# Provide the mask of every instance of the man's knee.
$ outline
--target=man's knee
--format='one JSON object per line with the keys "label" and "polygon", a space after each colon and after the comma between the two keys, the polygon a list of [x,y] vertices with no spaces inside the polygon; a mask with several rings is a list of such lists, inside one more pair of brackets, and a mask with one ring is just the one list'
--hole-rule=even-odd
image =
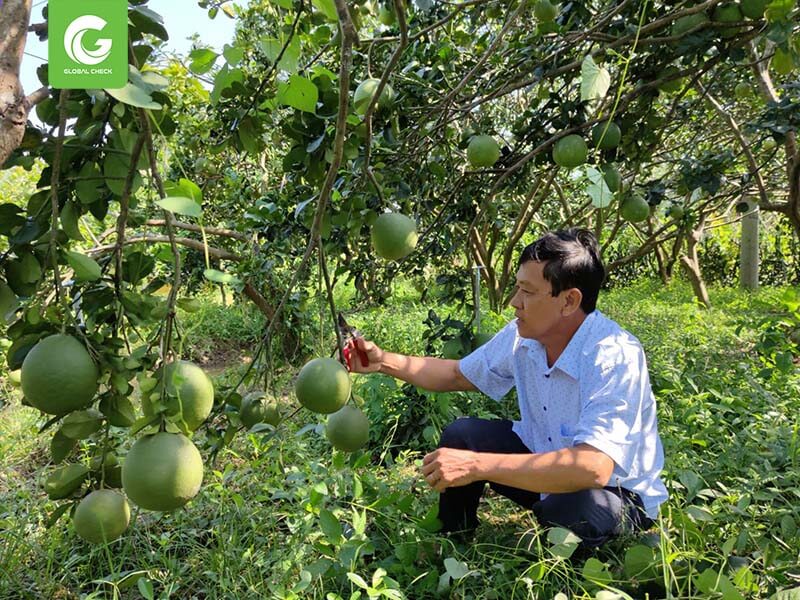
{"label": "man's knee", "polygon": [[463,417],[457,419],[444,428],[441,434],[439,447],[443,447],[461,449],[469,449],[471,446],[471,441],[474,435],[474,424],[471,418],[467,417]]}
{"label": "man's knee", "polygon": [[624,509],[622,500],[614,493],[604,489],[589,489],[566,494],[552,494],[534,506],[535,514],[543,525],[564,527],[571,530],[582,539],[585,545],[592,546],[600,545],[610,538],[620,533],[623,517]]}

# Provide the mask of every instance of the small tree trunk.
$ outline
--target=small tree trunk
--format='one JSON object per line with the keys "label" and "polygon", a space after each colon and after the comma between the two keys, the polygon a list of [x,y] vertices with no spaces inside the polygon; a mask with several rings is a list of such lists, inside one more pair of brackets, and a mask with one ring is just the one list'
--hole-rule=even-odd
{"label": "small tree trunk", "polygon": [[757,290],[759,285],[759,268],[760,264],[759,249],[759,212],[758,205],[750,200],[746,199],[748,206],[747,211],[742,220],[740,258],[740,287],[749,290]]}
{"label": "small tree trunk", "polygon": [[697,249],[697,245],[701,239],[704,227],[705,215],[687,238],[687,250],[686,254],[681,256],[681,262],[684,267],[691,284],[696,297],[706,308],[710,308],[711,305],[706,286],[702,276]]}

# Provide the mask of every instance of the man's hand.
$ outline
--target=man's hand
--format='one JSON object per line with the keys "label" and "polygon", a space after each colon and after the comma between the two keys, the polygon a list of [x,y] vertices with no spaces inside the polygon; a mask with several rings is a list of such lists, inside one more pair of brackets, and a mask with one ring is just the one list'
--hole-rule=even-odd
{"label": "man's hand", "polygon": [[479,480],[479,454],[473,451],[450,448],[440,448],[424,456],[422,472],[427,483],[438,492],[443,492],[446,488],[463,486]]}
{"label": "man's hand", "polygon": [[[357,337],[350,341],[346,348],[350,349],[348,362],[350,371],[357,373],[367,373],[378,372],[381,368],[384,351],[373,342],[367,340],[361,337]],[[365,364],[362,358],[365,356],[368,362]]]}

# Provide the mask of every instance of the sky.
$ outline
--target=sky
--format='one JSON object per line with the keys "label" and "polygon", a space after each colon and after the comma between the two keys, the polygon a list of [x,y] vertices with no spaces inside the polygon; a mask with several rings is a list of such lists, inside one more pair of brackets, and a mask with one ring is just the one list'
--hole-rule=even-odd
{"label": "sky", "polygon": [[[203,43],[219,50],[233,39],[236,20],[228,18],[221,10],[215,20],[210,20],[206,10],[198,7],[197,0],[150,0],[145,6],[160,14],[164,20],[164,25],[170,36],[165,48],[185,55],[191,47],[188,37],[198,32]],[[29,94],[41,86],[35,70],[48,58],[47,42],[40,42],[36,34],[31,32],[28,37],[21,67],[20,77],[25,93]],[[46,0],[34,0],[31,19],[31,23],[42,22],[42,10],[46,4]],[[242,5],[245,0],[239,0],[236,4]]]}

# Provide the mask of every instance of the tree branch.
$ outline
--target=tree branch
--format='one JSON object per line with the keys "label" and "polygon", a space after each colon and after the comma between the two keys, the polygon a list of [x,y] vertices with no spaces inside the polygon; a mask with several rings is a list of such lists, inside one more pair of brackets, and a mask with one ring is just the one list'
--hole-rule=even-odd
{"label": "tree branch", "polygon": [[[171,239],[169,235],[147,234],[143,234],[137,236],[125,238],[123,245],[127,245],[139,243],[170,243],[174,239],[175,244],[203,252],[206,246],[201,241],[190,238],[180,237],[174,237]],[[209,256],[222,260],[241,261],[242,257],[236,254],[226,250],[213,247],[208,247]],[[91,255],[98,254],[102,254],[110,251],[114,251],[117,247],[117,243],[92,248],[87,253]]]}

